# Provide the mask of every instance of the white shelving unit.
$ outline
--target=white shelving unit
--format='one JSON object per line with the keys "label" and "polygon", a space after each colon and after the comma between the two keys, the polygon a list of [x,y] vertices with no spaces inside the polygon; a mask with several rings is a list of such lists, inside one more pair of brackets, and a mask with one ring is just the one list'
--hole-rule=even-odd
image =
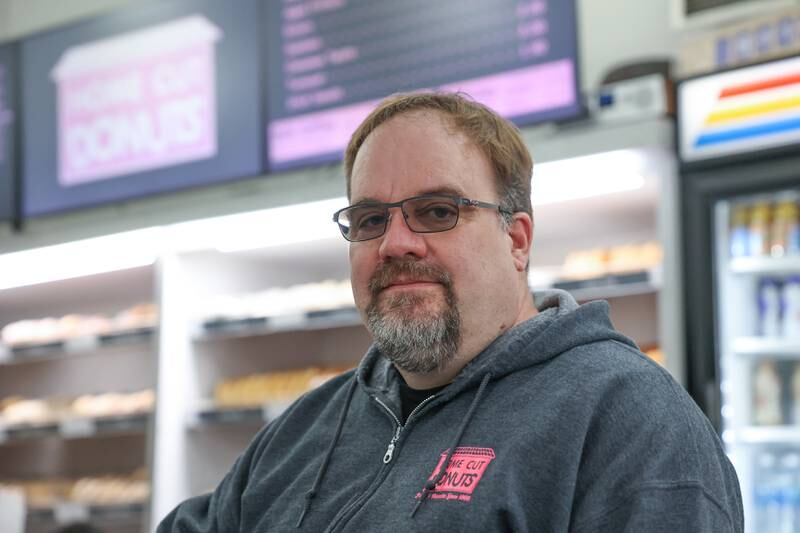
{"label": "white shelving unit", "polygon": [[786,358],[800,361],[800,341],[795,341],[776,338],[777,339],[758,337],[738,337],[733,340],[732,347],[732,351],[737,354],[745,356],[763,357],[768,356],[778,358]]}
{"label": "white shelving unit", "polygon": [[552,287],[569,291],[578,302],[600,299],[611,299],[650,294],[656,294],[661,290],[662,282],[661,267],[647,270],[619,273],[598,277],[585,279],[557,281],[553,283]]}
{"label": "white shelving unit", "polygon": [[784,275],[797,274],[800,270],[800,258],[796,257],[769,258],[759,257],[739,257],[731,260],[729,264],[730,273],[738,275]]}
{"label": "white shelving unit", "polygon": [[735,438],[731,439],[731,444],[756,445],[765,444],[769,445],[773,444],[778,445],[796,445],[800,440],[800,427],[792,426],[775,426],[771,427],[747,426],[740,429],[736,435]]}
{"label": "white shelving unit", "polygon": [[[128,415],[92,417],[77,417],[56,413],[47,421],[28,423],[0,424],[0,481],[47,482],[113,475],[126,476],[135,471],[150,471],[149,449],[152,436],[152,414],[147,411]],[[156,388],[156,328],[147,327],[128,331],[27,344],[11,347],[0,344],[0,399],[17,396],[65,402],[82,395],[137,391]],[[155,271],[151,266],[0,290],[0,326],[21,320],[77,314],[112,316],[122,310],[144,302],[152,302],[155,294]],[[54,500],[51,507],[30,509],[27,521],[28,532],[53,531],[63,521],[84,517],[107,529],[124,533],[143,531],[146,526],[150,503],[149,499],[117,505],[84,503],[67,498]]]}
{"label": "white shelving unit", "polygon": [[[205,250],[185,253],[165,261],[161,268],[164,314],[174,335],[162,335],[161,352],[171,354],[170,367],[161,369],[183,380],[179,382],[169,378],[161,383],[160,394],[179,388],[183,393],[167,412],[160,412],[156,427],[169,429],[156,432],[156,479],[180,480],[180,483],[156,482],[154,515],[161,517],[184,498],[213,489],[260,428],[280,414],[286,406],[285,402],[250,406],[217,406],[213,400],[215,387],[222,381],[271,372],[298,370],[310,367],[347,368],[355,366],[370,343],[370,338],[353,306],[308,310],[299,308],[282,313],[252,314],[230,318],[218,316],[213,302],[236,296],[243,299],[261,292],[331,279],[339,280],[348,278],[347,243],[338,238],[315,242],[313,246],[288,246],[233,253]],[[159,466],[159,457],[171,458]]]}

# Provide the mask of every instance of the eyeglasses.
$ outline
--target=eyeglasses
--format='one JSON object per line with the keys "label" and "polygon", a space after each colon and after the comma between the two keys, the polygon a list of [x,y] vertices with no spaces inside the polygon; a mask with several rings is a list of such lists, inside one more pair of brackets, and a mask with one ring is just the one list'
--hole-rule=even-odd
{"label": "eyeglasses", "polygon": [[366,202],[346,207],[334,213],[333,218],[345,239],[351,242],[365,241],[380,237],[385,233],[390,217],[389,209],[399,207],[409,229],[417,233],[431,233],[447,231],[455,227],[459,219],[460,206],[493,209],[502,214],[511,215],[510,211],[496,204],[478,201],[452,195],[432,194],[417,196],[391,203]]}

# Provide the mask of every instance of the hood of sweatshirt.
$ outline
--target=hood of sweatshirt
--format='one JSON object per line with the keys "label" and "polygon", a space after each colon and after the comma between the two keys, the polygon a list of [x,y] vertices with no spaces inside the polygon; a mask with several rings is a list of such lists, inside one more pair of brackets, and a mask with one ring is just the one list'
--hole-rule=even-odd
{"label": "hood of sweatshirt", "polygon": [[[596,301],[579,306],[570,294],[561,290],[546,290],[534,292],[534,301],[539,312],[536,316],[515,326],[494,340],[459,373],[455,380],[438,395],[442,401],[467,389],[476,387],[487,374],[496,379],[519,370],[543,363],[573,348],[597,342],[613,340],[636,348],[630,339],[614,330],[608,314],[610,305],[604,301]],[[397,397],[400,375],[374,344],[362,360],[357,371],[358,382],[368,393],[386,395],[391,399]]]}
{"label": "hood of sweatshirt", "polygon": [[[463,391],[475,389],[470,407],[463,416],[458,428],[453,434],[443,464],[448,464],[475,412],[479,408],[489,382],[520,370],[544,363],[571,349],[593,343],[613,340],[635,347],[631,340],[614,330],[608,315],[609,305],[602,300],[579,306],[568,292],[557,290],[534,292],[534,301],[539,312],[536,316],[514,327],[497,338],[463,368],[454,381],[433,397],[427,407],[446,402]],[[402,379],[392,363],[373,345],[362,360],[356,372],[357,380],[351,383],[334,435],[314,483],[307,492],[305,503],[297,523],[299,528],[310,509],[338,442],[355,388],[360,385],[369,396],[373,397],[394,413],[401,412],[399,388]],[[426,494],[432,491],[445,473],[441,468],[438,474],[427,480],[411,516],[427,501]],[[391,461],[394,439],[383,462]],[[399,418],[395,415],[398,425],[397,439],[402,428]]]}

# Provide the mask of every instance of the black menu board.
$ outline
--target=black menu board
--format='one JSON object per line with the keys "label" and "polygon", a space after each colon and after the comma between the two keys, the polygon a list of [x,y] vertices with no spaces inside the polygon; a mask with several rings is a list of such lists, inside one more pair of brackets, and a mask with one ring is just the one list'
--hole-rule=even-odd
{"label": "black menu board", "polygon": [[575,0],[283,0],[268,0],[264,23],[266,29],[268,61],[268,160],[272,170],[339,159],[351,132],[381,98],[395,92],[433,88],[462,91],[521,125],[571,118],[581,113],[578,90]]}
{"label": "black menu board", "polygon": [[262,4],[260,0],[237,0],[234,6],[214,0],[162,0],[141,3],[79,23],[30,37],[21,42],[20,67],[23,78],[24,191],[23,211],[26,216],[40,215],[259,175],[263,170],[263,121],[260,102],[260,55],[259,24]]}

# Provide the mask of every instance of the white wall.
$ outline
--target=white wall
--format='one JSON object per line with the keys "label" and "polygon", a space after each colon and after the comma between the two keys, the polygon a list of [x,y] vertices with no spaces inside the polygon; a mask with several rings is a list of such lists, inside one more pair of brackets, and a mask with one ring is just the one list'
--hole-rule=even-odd
{"label": "white wall", "polygon": [[663,56],[676,57],[678,44],[677,33],[670,28],[670,5],[673,0],[578,0],[579,18],[579,33],[581,40],[582,81],[584,89],[595,87],[609,69],[620,63],[639,59]]}

